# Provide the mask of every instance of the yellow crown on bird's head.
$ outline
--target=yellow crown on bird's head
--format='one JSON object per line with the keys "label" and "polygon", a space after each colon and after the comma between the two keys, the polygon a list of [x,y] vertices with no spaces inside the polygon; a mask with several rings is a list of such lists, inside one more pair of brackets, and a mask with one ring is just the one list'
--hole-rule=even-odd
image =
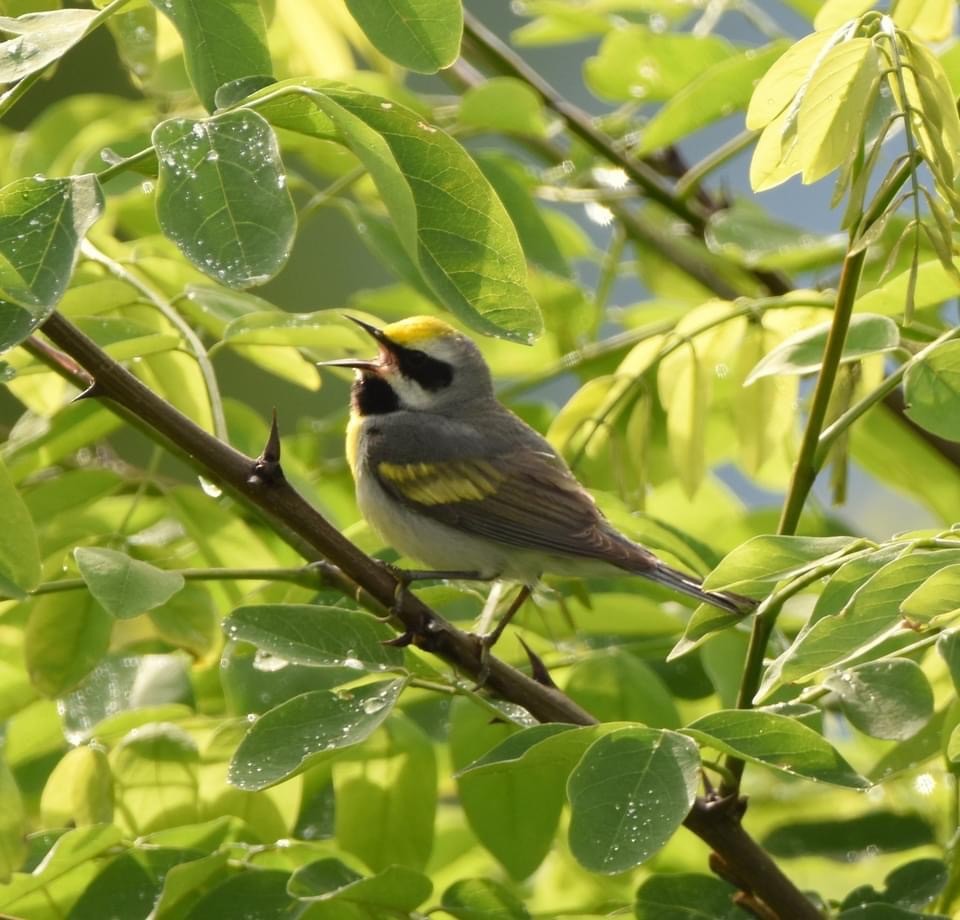
{"label": "yellow crown on bird's head", "polygon": [[461,334],[453,327],[437,317],[424,315],[412,317],[392,323],[381,329],[389,340],[403,347],[416,347],[424,342],[441,338],[457,336]]}

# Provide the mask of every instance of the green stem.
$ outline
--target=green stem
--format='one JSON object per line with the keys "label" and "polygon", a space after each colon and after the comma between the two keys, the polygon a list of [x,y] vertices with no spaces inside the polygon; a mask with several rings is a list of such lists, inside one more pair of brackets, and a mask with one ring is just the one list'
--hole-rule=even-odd
{"label": "green stem", "polygon": [[[203,568],[171,569],[163,571],[182,576],[186,581],[253,580],[260,581],[280,581],[293,583],[308,587],[316,587],[324,583],[325,576],[322,568],[307,566],[294,568]],[[42,583],[28,593],[35,596],[85,589],[88,584],[81,578],[69,578]]]}
{"label": "green stem", "polygon": [[802,510],[816,477],[815,455],[825,419],[852,313],[866,252],[862,250],[846,257],[844,262],[838,286],[834,317],[825,347],[823,360],[813,396],[804,433],[777,532],[783,535],[796,533]]}
{"label": "green stem", "polygon": [[299,210],[298,219],[302,223],[340,194],[348,189],[367,172],[364,166],[359,166],[339,177],[311,197]]}
{"label": "green stem", "polygon": [[[846,257],[840,276],[833,320],[824,350],[823,360],[813,396],[804,433],[778,528],[778,534],[795,534],[802,510],[816,477],[815,455],[837,374],[866,254],[862,250]],[[750,709],[760,684],[767,646],[781,609],[782,599],[775,603],[763,604],[755,618],[747,651],[737,702],[737,708]],[[728,757],[727,766],[737,779],[736,787],[724,791],[731,793],[738,791],[745,763],[741,758]]]}
{"label": "green stem", "polygon": [[602,321],[604,310],[617,277],[626,239],[626,235],[623,226],[619,223],[615,225],[608,249],[604,256],[600,268],[600,276],[594,294],[594,321],[593,336],[595,339]]}
{"label": "green stem", "polygon": [[571,103],[511,49],[472,15],[464,11],[464,36],[468,41],[466,52],[469,58],[471,46],[501,72],[524,82],[540,96],[546,106],[558,115],[572,132],[610,162],[621,168],[649,199],[656,202],[691,226],[697,234],[701,234],[705,224],[705,215],[701,209],[679,198],[671,187],[653,170],[643,162],[631,156],[608,135],[597,128],[589,115]]}
{"label": "green stem", "polygon": [[118,175],[129,170],[130,168],[148,160],[155,155],[155,149],[152,145],[137,152],[114,163],[97,173],[97,178],[100,183],[103,184]]}
{"label": "green stem", "polygon": [[696,192],[701,182],[712,172],[723,165],[751,144],[759,135],[761,131],[753,130],[745,130],[726,141],[697,163],[690,167],[678,181],[676,187],[677,195],[684,199]]}
{"label": "green stem", "polygon": [[199,337],[172,305],[156,288],[144,281],[135,273],[101,251],[87,239],[81,245],[81,253],[87,258],[102,265],[111,273],[136,289],[154,305],[168,321],[175,326],[189,346],[196,360],[204,381],[211,410],[214,432],[221,441],[228,441],[227,426],[217,379],[207,351]]}

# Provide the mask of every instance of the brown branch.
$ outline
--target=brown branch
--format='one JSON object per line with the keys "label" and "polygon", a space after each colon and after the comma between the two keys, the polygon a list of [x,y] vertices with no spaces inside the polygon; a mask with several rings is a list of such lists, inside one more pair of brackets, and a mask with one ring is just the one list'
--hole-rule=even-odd
{"label": "brown branch", "polygon": [[[540,720],[584,725],[597,724],[597,720],[539,674],[532,678],[492,656],[484,663],[477,638],[454,627],[408,591],[397,595],[398,581],[389,569],[363,553],[334,528],[291,487],[282,474],[276,418],[261,458],[251,459],[206,432],[159,397],[56,312],[43,325],[42,332],[79,367],[36,339],[26,344],[30,351],[67,379],[86,388],[85,396],[103,399],[109,408],[164,444],[251,507],[255,508],[306,557],[327,559],[323,574],[334,586],[380,612],[389,611],[404,631],[402,638],[440,657],[462,673],[477,678],[486,673],[485,687],[500,698],[522,706]],[[683,824],[715,850],[720,861],[740,883],[742,899],[758,911],[766,908],[778,920],[820,920],[820,914],[740,825],[745,801],[710,798],[698,798]]]}

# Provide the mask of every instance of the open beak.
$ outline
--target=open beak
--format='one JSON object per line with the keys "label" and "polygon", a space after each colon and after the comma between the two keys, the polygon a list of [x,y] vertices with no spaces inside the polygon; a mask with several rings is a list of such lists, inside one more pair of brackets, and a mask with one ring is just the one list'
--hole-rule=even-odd
{"label": "open beak", "polygon": [[346,367],[370,373],[377,373],[383,369],[388,362],[392,352],[393,344],[380,328],[350,315],[344,316],[359,326],[377,342],[380,348],[380,355],[375,359],[364,359],[346,358],[317,362],[318,366],[329,367]]}

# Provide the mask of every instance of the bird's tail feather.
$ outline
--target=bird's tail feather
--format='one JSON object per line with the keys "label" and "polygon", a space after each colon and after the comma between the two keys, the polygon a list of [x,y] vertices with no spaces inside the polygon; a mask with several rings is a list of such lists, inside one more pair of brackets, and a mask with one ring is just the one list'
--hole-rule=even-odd
{"label": "bird's tail feather", "polygon": [[751,613],[757,606],[756,600],[730,592],[713,592],[702,589],[700,579],[671,567],[658,560],[653,566],[637,572],[653,581],[664,585],[698,600],[733,614],[744,615]]}

